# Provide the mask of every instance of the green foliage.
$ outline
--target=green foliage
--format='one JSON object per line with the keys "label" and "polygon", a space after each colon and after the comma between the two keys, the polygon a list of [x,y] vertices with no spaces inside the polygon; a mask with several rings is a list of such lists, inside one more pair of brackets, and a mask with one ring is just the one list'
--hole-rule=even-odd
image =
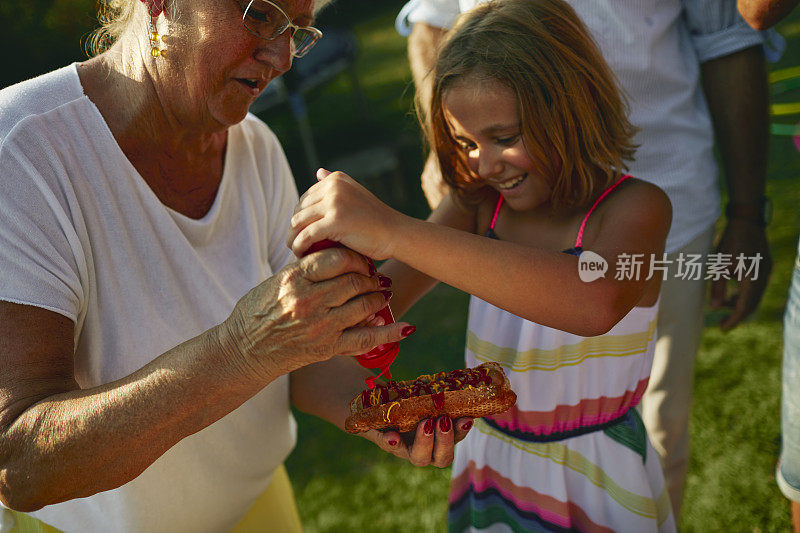
{"label": "green foliage", "polygon": [[0,73],[0,88],[49,71],[75,61],[87,58],[81,41],[97,26],[96,8],[93,1],[86,0],[3,0],[0,4],[0,49],[4,50],[4,67]]}

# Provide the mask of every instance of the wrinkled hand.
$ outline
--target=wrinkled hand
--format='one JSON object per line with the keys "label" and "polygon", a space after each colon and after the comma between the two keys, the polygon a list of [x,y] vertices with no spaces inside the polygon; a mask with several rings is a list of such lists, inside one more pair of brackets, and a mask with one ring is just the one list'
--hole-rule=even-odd
{"label": "wrinkled hand", "polygon": [[405,216],[383,203],[362,186],[342,172],[330,173],[320,168],[317,175],[320,181],[303,194],[295,210],[287,237],[287,244],[298,257],[314,243],[326,239],[339,242],[351,249],[375,260],[390,258],[392,238]]}
{"label": "wrinkled hand", "polygon": [[231,315],[220,327],[221,346],[247,372],[261,378],[273,378],[309,364],[326,360],[335,355],[356,355],[365,353],[377,345],[402,340],[401,330],[409,323],[401,322],[378,327],[368,327],[375,313],[384,307],[391,293],[381,286],[381,280],[364,257],[345,248],[333,248],[313,253],[288,266],[250,291],[236,305]]}
{"label": "wrinkled hand", "polygon": [[[715,252],[730,254],[732,264],[726,269],[730,280],[721,279],[713,281],[711,287],[711,308],[716,309],[728,308],[733,311],[721,321],[720,326],[723,331],[728,331],[736,326],[756,309],[762,297],[768,281],[772,266],[772,261],[764,228],[747,220],[732,219],[728,223]],[[737,279],[736,267],[737,257],[741,254],[746,259],[748,266],[752,258],[759,254],[761,258],[758,268],[758,277],[752,280],[752,275],[745,276],[741,281]],[[738,293],[727,295],[727,283],[738,285]]]}
{"label": "wrinkled hand", "polygon": [[422,466],[433,465],[441,468],[449,466],[454,459],[454,445],[465,438],[473,424],[473,420],[469,418],[462,418],[452,421],[448,416],[443,416],[436,419],[430,419],[422,420],[418,425],[416,431],[401,434],[396,431],[380,432],[376,430],[371,430],[363,434],[365,438],[374,442],[383,450],[403,459],[407,459],[416,466]]}

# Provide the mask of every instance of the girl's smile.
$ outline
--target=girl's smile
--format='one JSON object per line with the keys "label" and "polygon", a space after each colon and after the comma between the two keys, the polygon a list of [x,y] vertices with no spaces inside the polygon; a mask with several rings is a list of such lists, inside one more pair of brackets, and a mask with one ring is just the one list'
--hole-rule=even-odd
{"label": "girl's smile", "polygon": [[498,189],[505,191],[518,187],[528,176],[527,172],[524,175],[509,179],[493,184]]}

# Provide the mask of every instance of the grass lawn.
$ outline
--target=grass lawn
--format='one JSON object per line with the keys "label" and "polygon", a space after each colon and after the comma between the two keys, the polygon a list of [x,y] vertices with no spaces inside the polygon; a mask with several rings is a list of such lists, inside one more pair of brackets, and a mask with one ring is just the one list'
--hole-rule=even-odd
{"label": "grass lawn", "polygon": [[[795,254],[800,217],[799,155],[788,137],[772,137],[768,189],[775,208],[769,231],[775,266],[768,290],[756,316],[726,335],[716,326],[720,317],[710,311],[696,367],[695,400],[691,423],[692,454],[681,527],[683,531],[786,531],[790,526],[788,506],[775,485],[773,472],[779,449],[779,416],[782,316]],[[287,463],[307,531],[362,531],[373,530],[444,531],[449,469],[415,468],[392,457],[359,438],[349,436],[313,418],[299,414],[299,445]],[[386,199],[407,213],[424,216],[427,210],[417,183],[422,163],[421,150],[411,108],[412,91],[405,53],[405,41],[392,30],[393,18],[403,1],[386,0],[367,8],[353,25],[351,9],[335,5],[321,20],[331,24],[351,24],[361,44],[360,78],[370,103],[369,120],[358,119],[346,77],[309,95],[310,117],[323,163],[355,147],[389,143],[400,155],[404,197]],[[400,378],[462,365],[467,295],[441,285],[416,306],[407,318],[420,329],[407,341],[393,370]],[[281,136],[301,186],[310,182],[290,115],[286,109],[276,109],[264,117]],[[800,14],[796,13],[778,27],[788,39],[788,53],[771,70],[797,65],[800,57]],[[776,101],[797,101],[800,90],[774,96]],[[786,124],[798,121],[797,115],[775,119]]]}

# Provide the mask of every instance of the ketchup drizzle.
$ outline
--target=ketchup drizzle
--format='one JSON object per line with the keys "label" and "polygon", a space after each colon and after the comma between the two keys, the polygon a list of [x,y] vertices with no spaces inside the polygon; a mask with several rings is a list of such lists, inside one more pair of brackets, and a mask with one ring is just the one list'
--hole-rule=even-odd
{"label": "ketchup drizzle", "polygon": [[431,396],[433,401],[434,407],[437,411],[441,411],[444,407],[445,392],[444,391],[436,393]]}

